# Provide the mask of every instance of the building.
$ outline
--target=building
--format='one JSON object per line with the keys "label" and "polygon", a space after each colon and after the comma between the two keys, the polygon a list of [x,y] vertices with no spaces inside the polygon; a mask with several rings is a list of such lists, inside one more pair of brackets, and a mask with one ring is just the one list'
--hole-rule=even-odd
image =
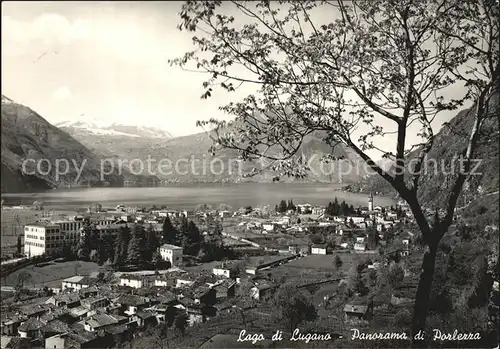
{"label": "building", "polygon": [[39,336],[41,328],[46,324],[35,318],[29,318],[29,319],[22,323],[21,324],[18,328],[18,333],[20,337],[25,338],[35,338]]}
{"label": "building", "polygon": [[296,205],[298,212],[302,214],[308,214],[312,213],[312,209],[313,207],[311,204],[307,203],[305,204],[300,204]]}
{"label": "building", "polygon": [[279,287],[279,285],[271,283],[266,283],[258,285],[257,285],[251,288],[250,293],[250,297],[254,299],[259,300],[267,299],[271,298]]}
{"label": "building", "polygon": [[103,234],[111,234],[109,235],[115,236],[119,233],[120,229],[121,228],[126,226],[126,224],[122,224],[110,223],[112,224],[102,225],[96,225],[95,228],[98,233],[98,234],[102,235]]}
{"label": "building", "polygon": [[363,242],[358,242],[354,244],[354,250],[357,251],[365,251],[366,249],[366,244]]}
{"label": "building", "polygon": [[73,276],[62,281],[62,283],[61,290],[70,289],[75,290],[73,291],[78,291],[84,288],[87,288],[96,283],[96,279],[93,279],[86,276]]}
{"label": "building", "polygon": [[217,276],[223,276],[227,278],[231,278],[236,277],[237,267],[237,266],[233,264],[229,264],[223,263],[222,264],[213,268],[213,274]]}
{"label": "building", "polygon": [[356,305],[346,304],[343,310],[345,317],[345,322],[351,324],[356,324],[363,323],[371,319],[372,315],[371,307],[364,305]]}
{"label": "building", "polygon": [[316,215],[320,216],[325,214],[326,209],[323,207],[314,207],[312,210],[312,214],[315,215]]}
{"label": "building", "polygon": [[369,199],[368,200],[368,210],[369,212],[373,212],[374,208],[373,195],[371,192]]}
{"label": "building", "polygon": [[274,231],[275,227],[275,224],[271,223],[265,223],[261,225],[263,226],[261,227],[265,230],[263,231],[270,232]]}
{"label": "building", "polygon": [[151,286],[152,280],[150,280],[144,277],[138,276],[122,276],[120,279],[120,286],[124,286],[134,288],[140,288],[147,287]]}
{"label": "building", "polygon": [[311,248],[311,254],[322,255],[326,255],[327,253],[327,246],[325,245],[313,245]]}
{"label": "building", "polygon": [[73,220],[57,220],[52,222],[52,223],[58,225],[60,228],[60,232],[64,233],[65,239],[73,242],[78,242],[78,241],[80,237],[80,231],[83,226],[83,221],[79,220]]}
{"label": "building", "polygon": [[168,261],[170,261],[172,267],[177,266],[181,264],[183,259],[183,251],[182,247],[180,247],[173,245],[167,244],[163,244],[165,245],[160,246],[160,254],[163,260]]}
{"label": "building", "polygon": [[64,236],[61,232],[59,225],[48,222],[40,222],[33,224],[29,224],[24,227],[24,250],[27,256],[30,257],[46,254],[50,254],[60,250],[64,245]]}
{"label": "building", "polygon": [[227,218],[232,216],[232,213],[230,211],[224,210],[225,211],[220,211],[219,214],[220,217],[223,218]]}

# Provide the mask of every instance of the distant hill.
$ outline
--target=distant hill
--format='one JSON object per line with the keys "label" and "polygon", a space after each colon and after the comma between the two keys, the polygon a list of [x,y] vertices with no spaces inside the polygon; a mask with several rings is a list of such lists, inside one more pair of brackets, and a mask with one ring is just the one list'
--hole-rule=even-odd
{"label": "distant hill", "polygon": [[106,156],[111,156],[115,154],[120,154],[124,148],[129,148],[132,141],[134,146],[138,146],[142,148],[147,148],[160,141],[172,138],[172,135],[167,131],[160,128],[149,127],[147,126],[129,125],[114,123],[108,123],[95,119],[90,121],[74,120],[55,123],[55,126],[66,132],[93,151]]}
{"label": "distant hill", "polygon": [[[168,182],[188,183],[197,182],[239,182],[243,181],[270,182],[277,174],[271,171],[266,171],[249,179],[239,174],[241,167],[241,173],[250,173],[253,167],[261,168],[259,164],[237,162],[237,152],[226,149],[214,157],[208,152],[212,142],[208,134],[204,132],[173,138],[166,137],[158,138],[136,137],[128,137],[116,135],[97,136],[83,133],[79,128],[70,128],[60,125],[65,130],[89,148],[107,157],[131,161],[136,158],[145,161],[149,156],[157,161],[152,164],[158,164],[160,160],[165,159],[163,169],[165,174],[157,173],[158,177]],[[367,174],[363,173],[363,166],[358,166],[364,161],[353,152],[339,145],[334,149],[324,143],[322,133],[316,132],[305,139],[299,153],[314,159],[309,163],[314,170],[301,182],[354,183]],[[338,157],[343,157],[350,161],[350,165],[344,163],[339,171],[339,165],[321,165],[321,157],[328,154],[333,154]],[[347,171],[347,166],[361,169],[347,175],[341,175]],[[279,181],[298,181],[294,179],[281,177]],[[169,162],[173,166],[166,166]],[[210,170],[211,162],[213,171]]]}
{"label": "distant hill", "polygon": [[[474,154],[474,159],[480,159],[480,165],[476,171],[477,175],[471,176],[469,183],[464,186],[463,194],[459,200],[458,207],[485,194],[498,192],[499,184],[499,150],[498,135],[499,127],[498,93],[490,101],[490,109],[491,115],[483,126],[483,131],[487,135],[482,138]],[[432,161],[439,164],[445,163],[447,169],[454,157],[464,151],[468,143],[468,139],[474,120],[474,107],[459,112],[454,118],[437,133],[433,146],[427,157],[428,162]],[[449,175],[441,171],[435,171],[433,167],[423,173],[418,193],[420,202],[430,206],[441,206],[449,192],[452,181]],[[383,179],[377,175],[371,175],[358,183],[347,188],[355,192],[371,192],[383,195],[396,195],[396,191]],[[418,149],[409,155],[414,158],[418,153]],[[493,200],[489,197],[488,201]]]}
{"label": "distant hill", "polygon": [[[125,180],[137,179],[137,177],[126,173],[120,174],[116,171],[108,175],[103,175],[101,181],[101,158],[65,132],[54,126],[28,107],[17,103],[2,94],[1,117],[1,136],[1,192],[11,192],[33,191],[70,185],[105,186],[123,186]],[[71,163],[68,173],[56,178],[55,165],[57,159],[66,159]],[[82,173],[76,184],[77,171],[72,161],[80,167],[84,164]],[[22,171],[23,160],[34,159],[27,165],[27,171]],[[39,171],[31,166],[36,162],[41,164]],[[46,158],[48,162],[39,161]],[[64,164],[61,169],[64,173]],[[28,171],[35,174],[27,174]]]}

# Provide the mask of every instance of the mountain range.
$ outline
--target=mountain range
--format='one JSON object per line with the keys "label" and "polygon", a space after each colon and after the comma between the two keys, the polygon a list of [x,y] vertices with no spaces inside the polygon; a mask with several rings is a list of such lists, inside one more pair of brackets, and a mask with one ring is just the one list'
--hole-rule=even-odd
{"label": "mountain range", "polygon": [[[166,183],[235,182],[247,181],[268,182],[276,179],[276,173],[268,170],[248,178],[241,174],[250,173],[258,164],[237,162],[237,152],[225,148],[214,157],[208,151],[212,143],[208,133],[203,132],[180,137],[172,137],[169,132],[160,128],[103,122],[98,120],[77,120],[61,122],[52,125],[31,109],[2,96],[2,192],[43,189],[66,185],[74,179],[74,171],[69,173],[63,180],[56,181],[51,173],[45,176],[21,174],[22,161],[28,158],[38,159],[47,158],[53,163],[58,157],[78,160],[89,159],[79,184],[96,185],[132,185],[145,186],[158,185],[160,180]],[[354,151],[339,145],[332,149],[323,140],[325,135],[318,131],[307,136],[299,150],[307,159],[314,158],[308,163],[312,170],[301,182],[345,183],[350,191],[371,192],[388,195],[395,194],[390,186],[378,176],[369,176],[363,172],[364,162]],[[466,140],[452,135],[445,126],[437,135],[435,143],[428,158],[447,159],[462,149]],[[478,152],[487,158],[483,165],[487,174],[475,179],[474,187],[481,186],[490,191],[496,187],[486,177],[491,176],[498,189],[498,176],[491,171],[498,171],[498,146],[481,146]],[[439,176],[423,177],[422,196],[428,200],[440,200],[437,194],[445,179]],[[120,162],[128,164],[133,163],[130,168],[122,166],[123,174],[113,173],[100,182],[100,162],[103,158],[116,164]],[[472,118],[470,109],[461,112],[448,123],[454,129],[469,130]],[[331,167],[322,163],[321,159],[325,154],[347,159]],[[140,172],[140,163],[145,164],[151,159],[153,173]],[[385,170],[391,171],[392,161],[382,160],[377,163]],[[346,175],[346,165],[358,169]],[[282,182],[298,181],[291,178],[279,178]],[[158,171],[160,161],[163,172]]]}
{"label": "mountain range", "polygon": [[[1,192],[13,192],[34,191],[72,185],[83,186],[123,186],[126,181],[144,181],[143,176],[136,176],[126,171],[120,174],[116,169],[111,169],[106,163],[101,170],[102,156],[93,152],[68,134],[50,123],[37,113],[28,107],[17,103],[2,94],[1,109]],[[57,175],[56,166],[59,160],[59,176]],[[63,161],[63,159],[68,160],[68,169]]]}

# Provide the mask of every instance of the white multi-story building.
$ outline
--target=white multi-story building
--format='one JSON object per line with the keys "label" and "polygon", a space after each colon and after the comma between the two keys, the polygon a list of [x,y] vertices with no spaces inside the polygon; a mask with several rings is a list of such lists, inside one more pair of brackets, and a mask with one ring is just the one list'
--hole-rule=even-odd
{"label": "white multi-story building", "polygon": [[160,254],[163,260],[168,261],[170,261],[172,267],[177,266],[182,263],[183,254],[183,250],[182,247],[180,247],[173,245],[167,244],[165,244],[160,247]]}
{"label": "white multi-story building", "polygon": [[133,288],[139,288],[148,287],[152,284],[151,283],[152,280],[150,280],[144,277],[136,276],[137,277],[131,276],[122,276],[120,279],[120,286],[125,286]]}
{"label": "white multi-story building", "polygon": [[39,223],[29,224],[24,227],[24,250],[27,256],[30,257],[40,255],[53,253],[63,247],[64,243],[64,237],[60,229],[59,225],[48,222],[37,222]]}
{"label": "white multi-story building", "polygon": [[60,220],[56,221],[52,221],[52,223],[58,225],[60,229],[61,233],[66,241],[70,243],[78,243],[80,236],[80,231],[83,225],[83,221],[79,220]]}

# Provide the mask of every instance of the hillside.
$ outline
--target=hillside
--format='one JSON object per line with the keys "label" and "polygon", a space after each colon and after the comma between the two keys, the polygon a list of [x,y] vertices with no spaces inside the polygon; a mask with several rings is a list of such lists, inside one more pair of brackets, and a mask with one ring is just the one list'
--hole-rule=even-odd
{"label": "hillside", "polygon": [[[2,135],[1,150],[1,192],[16,192],[40,190],[69,185],[106,186],[123,186],[125,180],[130,179],[130,175],[119,175],[116,171],[109,175],[103,175],[101,181],[101,158],[87,148],[65,132],[52,125],[34,111],[27,107],[17,103],[2,95],[1,116]],[[56,159],[68,159],[70,166],[67,174],[62,174],[56,179]],[[27,163],[26,171],[22,171],[23,161],[29,159],[35,160]],[[76,167],[81,168],[83,164],[83,169],[80,177],[76,181],[78,171]],[[32,165],[36,163],[40,163],[41,172]],[[65,172],[65,165],[61,163],[61,172]]]}
{"label": "hillside", "polygon": [[[454,118],[437,133],[433,146],[427,156],[427,163],[436,163],[440,165],[437,169],[433,166],[428,166],[422,175],[419,191],[419,197],[420,201],[430,206],[439,206],[447,196],[454,177],[448,174],[453,159],[465,150],[468,143],[468,137],[474,121],[474,107],[459,112]],[[464,187],[463,194],[459,200],[458,207],[462,206],[473,200],[478,199],[485,194],[497,192],[499,187],[499,172],[498,113],[498,93],[491,100],[490,107],[491,115],[482,127],[484,134],[474,154],[474,158],[478,160],[479,166]],[[372,175],[354,185],[349,186],[348,190],[356,192],[371,192],[384,195],[396,195],[395,191],[387,182],[377,175]],[[418,156],[418,149],[409,156],[412,157]],[[440,164],[445,164],[446,172],[438,169],[444,167]]]}
{"label": "hillside", "polygon": [[130,141],[135,146],[142,148],[147,148],[160,141],[172,138],[171,134],[167,131],[162,129],[144,126],[118,124],[114,123],[108,124],[99,120],[83,121],[76,120],[72,121],[67,121],[59,122],[54,125],[66,132],[86,146],[91,150],[105,156],[112,156],[115,154],[120,154],[124,148],[130,147]]}

